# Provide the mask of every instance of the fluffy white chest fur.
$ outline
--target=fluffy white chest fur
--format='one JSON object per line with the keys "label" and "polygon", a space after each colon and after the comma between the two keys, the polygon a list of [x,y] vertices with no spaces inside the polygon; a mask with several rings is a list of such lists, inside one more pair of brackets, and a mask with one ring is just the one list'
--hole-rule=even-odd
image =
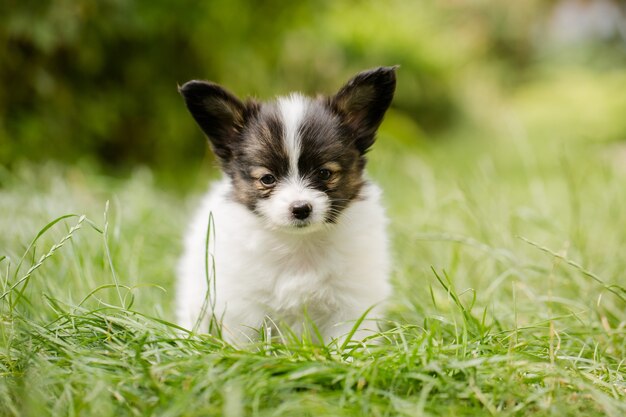
{"label": "fluffy white chest fur", "polygon": [[[184,254],[179,264],[177,312],[179,321],[183,327],[191,329],[199,318],[208,288],[206,273],[206,234],[210,212],[214,218],[215,235],[209,259],[214,259],[214,271],[209,267],[209,274],[215,281],[214,315],[221,322],[223,335],[228,341],[239,342],[254,339],[260,327],[268,317],[271,321],[267,324],[284,323],[297,333],[301,332],[306,321],[305,311],[327,341],[346,335],[368,308],[374,307],[367,317],[371,319],[379,318],[384,309],[384,302],[390,292],[388,277],[389,262],[387,238],[385,230],[386,219],[379,201],[380,191],[373,183],[364,187],[361,200],[352,204],[346,209],[338,223],[307,234],[267,229],[259,218],[229,198],[231,185],[227,179],[215,184],[203,200],[191,223],[185,239]],[[355,337],[362,338],[377,326],[373,321],[366,320]],[[201,330],[207,331],[210,310],[201,322]]]}
{"label": "fluffy white chest fur", "polygon": [[[361,339],[378,326],[372,319],[380,318],[390,289],[388,278],[389,262],[385,214],[380,203],[380,190],[365,177],[366,154],[375,141],[376,132],[391,101],[395,87],[395,67],[382,67],[358,74],[333,96],[312,98],[294,94],[264,103],[252,101],[243,102],[217,84],[191,80],[180,89],[189,110],[208,138],[224,173],[224,179],[214,185],[201,203],[186,234],[184,252],[179,267],[177,295],[178,321],[184,328],[212,332],[214,324],[226,339],[236,343],[254,339],[262,326],[299,335],[307,331],[314,339],[319,334],[325,343],[347,335],[370,308],[368,319],[359,325],[354,337]],[[209,215],[212,219],[208,241]]]}

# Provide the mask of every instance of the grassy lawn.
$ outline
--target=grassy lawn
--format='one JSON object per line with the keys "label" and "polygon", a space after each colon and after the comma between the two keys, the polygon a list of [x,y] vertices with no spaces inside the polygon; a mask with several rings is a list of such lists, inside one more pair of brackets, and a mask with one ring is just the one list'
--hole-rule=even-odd
{"label": "grassy lawn", "polygon": [[515,97],[488,119],[496,122],[480,129],[469,126],[435,142],[420,141],[392,112],[370,157],[370,175],[384,187],[394,246],[394,303],[379,344],[351,344],[344,348],[314,345],[305,340],[284,345],[263,342],[241,351],[207,335],[182,336],[172,324],[174,266],[180,250],[180,237],[194,200],[171,186],[164,186],[147,169],[137,169],[127,180],[103,176],[87,166],[25,165],[12,172],[0,172],[0,415],[15,416],[76,415],[243,416],[594,415],[624,416],[626,405],[626,145],[596,140],[589,132],[604,125],[602,108],[595,115],[573,109],[546,117],[531,101],[557,110],[569,102],[547,103],[529,93]]}

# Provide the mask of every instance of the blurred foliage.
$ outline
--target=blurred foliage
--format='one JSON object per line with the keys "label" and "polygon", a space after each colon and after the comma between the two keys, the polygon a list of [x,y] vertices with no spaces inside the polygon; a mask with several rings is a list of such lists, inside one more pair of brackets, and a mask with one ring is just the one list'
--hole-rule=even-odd
{"label": "blurred foliage", "polygon": [[[625,48],[623,39],[610,39],[570,53],[566,48],[550,49],[544,39],[554,1],[501,2],[492,0],[456,1],[340,1],[216,0],[201,2],[189,0],[4,0],[0,5],[0,122],[0,163],[10,167],[21,160],[42,161],[50,158],[72,163],[79,159],[110,167],[126,167],[139,163],[158,169],[174,169],[198,164],[207,149],[176,91],[176,85],[197,77],[218,81],[239,94],[266,98],[296,89],[309,93],[331,93],[355,71],[380,65],[400,64],[399,88],[386,127],[404,141],[446,136],[446,132],[476,118],[494,118],[503,92],[516,96],[532,117],[549,120],[562,103],[551,94],[565,92],[565,102],[576,101],[570,110],[585,113],[588,106],[611,101],[609,128],[601,105],[591,126],[598,126],[612,138],[625,137],[626,123],[620,115],[626,106],[614,93],[624,82]],[[578,72],[578,76],[562,77],[562,66],[618,72],[608,84],[599,86],[596,73]],[[570,92],[583,84],[584,92]]]}

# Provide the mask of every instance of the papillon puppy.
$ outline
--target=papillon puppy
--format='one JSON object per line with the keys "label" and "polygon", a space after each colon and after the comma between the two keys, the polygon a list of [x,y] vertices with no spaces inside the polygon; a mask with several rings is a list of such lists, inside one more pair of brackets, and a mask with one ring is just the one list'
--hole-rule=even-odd
{"label": "papillon puppy", "polygon": [[376,319],[381,319],[391,288],[388,278],[390,265],[385,213],[380,201],[382,191],[365,176],[366,154],[374,143],[377,130],[392,100],[396,82],[395,67],[381,67],[357,74],[334,95],[311,98],[296,93],[267,102],[243,101],[219,85],[204,81],[189,81],[179,88],[188,110],[207,137],[224,173],[223,180],[213,184],[200,204],[185,236],[184,251],[178,269],[177,296],[178,323],[184,328],[197,331],[219,331],[225,340],[236,344],[258,339],[261,329],[274,329],[274,336],[288,333],[300,336],[305,332],[317,341],[326,342],[351,336],[361,340],[376,330]]}

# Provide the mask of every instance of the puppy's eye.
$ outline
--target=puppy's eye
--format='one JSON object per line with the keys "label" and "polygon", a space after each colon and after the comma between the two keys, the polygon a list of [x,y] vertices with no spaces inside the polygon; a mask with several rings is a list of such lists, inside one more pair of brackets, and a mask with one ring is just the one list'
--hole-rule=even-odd
{"label": "puppy's eye", "polygon": [[325,181],[331,178],[332,173],[329,169],[321,168],[323,169],[319,169],[317,173],[319,179]]}
{"label": "puppy's eye", "polygon": [[265,174],[267,175],[263,175],[260,179],[260,181],[264,186],[268,187],[272,187],[276,183],[276,179],[273,175],[269,174]]}

